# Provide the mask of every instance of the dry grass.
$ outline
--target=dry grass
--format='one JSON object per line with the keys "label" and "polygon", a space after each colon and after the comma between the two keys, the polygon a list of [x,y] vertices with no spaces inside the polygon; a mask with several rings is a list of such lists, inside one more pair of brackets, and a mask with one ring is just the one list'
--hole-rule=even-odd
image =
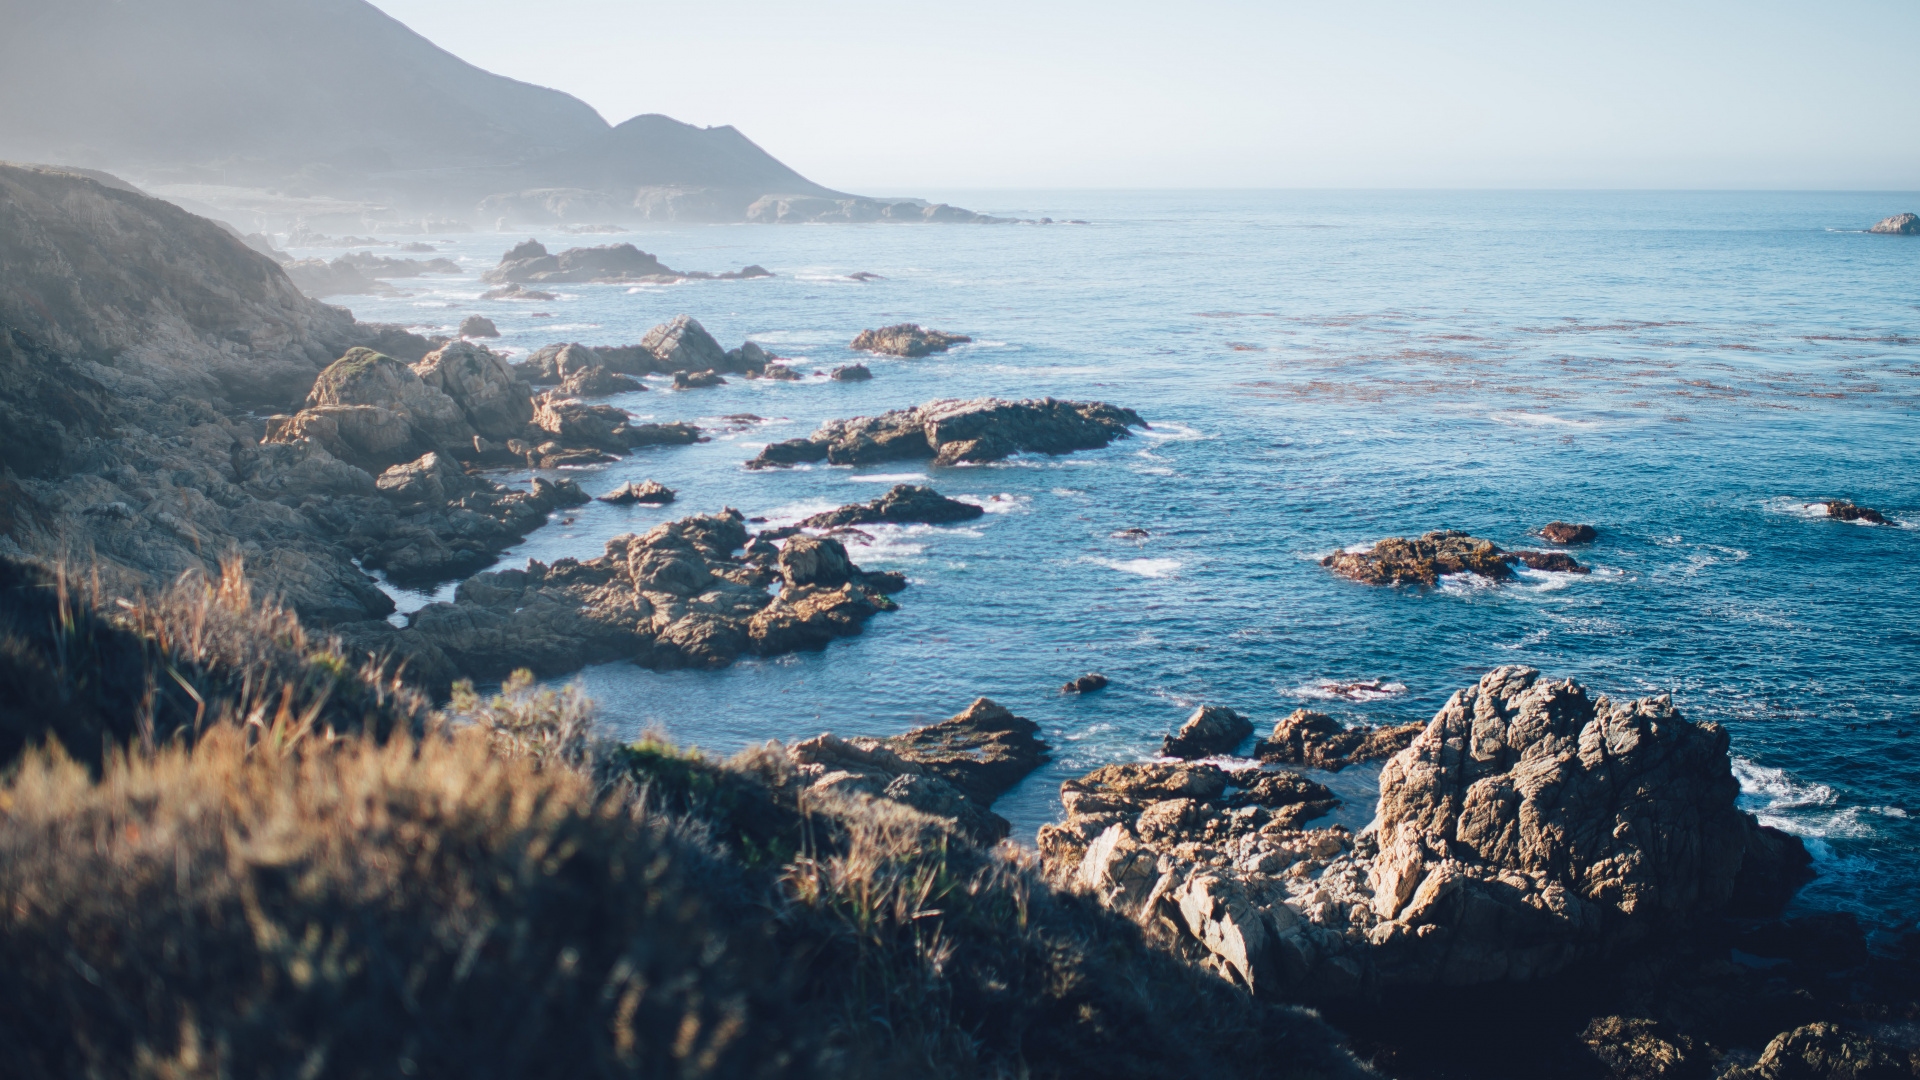
{"label": "dry grass", "polygon": [[[55,694],[88,689],[106,749],[81,762],[55,746],[22,752],[0,787],[0,1062],[19,1077],[761,1077],[1357,1076],[1330,1032],[1310,1014],[1259,1002],[1143,941],[1137,928],[1080,897],[1053,892],[1014,849],[985,850],[897,803],[825,797],[805,789],[777,745],[720,763],[655,739],[620,748],[594,742],[586,698],[517,679],[490,699],[463,688],[447,716],[428,722],[417,701],[361,669],[329,668],[331,682],[309,680],[310,665],[329,654],[283,615],[256,609],[234,581],[192,585],[109,618],[54,597],[73,629],[7,639],[31,664],[4,669],[19,684],[39,673]],[[193,713],[124,690],[170,668],[185,674]],[[128,666],[90,682],[82,653],[58,654],[59,635]]]}

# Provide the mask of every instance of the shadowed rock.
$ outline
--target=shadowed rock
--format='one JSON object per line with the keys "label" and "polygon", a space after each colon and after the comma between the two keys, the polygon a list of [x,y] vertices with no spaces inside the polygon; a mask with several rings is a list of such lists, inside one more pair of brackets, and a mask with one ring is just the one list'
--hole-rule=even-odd
{"label": "shadowed rock", "polygon": [[1388,727],[1363,725],[1347,728],[1328,715],[1303,709],[1297,709],[1276,723],[1270,737],[1255,744],[1254,755],[1264,762],[1299,765],[1330,771],[1338,771],[1352,764],[1390,757],[1406,747],[1426,726],[1418,723]]}
{"label": "shadowed rock", "polygon": [[459,336],[465,338],[479,337],[496,338],[502,336],[492,320],[480,315],[470,315],[463,320],[458,331]]}
{"label": "shadowed rock", "polygon": [[1038,725],[983,697],[954,717],[886,740],[886,745],[903,758],[944,779],[982,805],[988,805],[1049,759],[1050,746],[1038,737]]}
{"label": "shadowed rock", "polygon": [[675,390],[685,390],[716,387],[727,383],[726,379],[712,369],[695,372],[675,372],[672,383]]}
{"label": "shadowed rock", "polygon": [[871,372],[864,364],[855,364],[835,368],[828,377],[834,381],[848,382],[870,381],[873,377]]}

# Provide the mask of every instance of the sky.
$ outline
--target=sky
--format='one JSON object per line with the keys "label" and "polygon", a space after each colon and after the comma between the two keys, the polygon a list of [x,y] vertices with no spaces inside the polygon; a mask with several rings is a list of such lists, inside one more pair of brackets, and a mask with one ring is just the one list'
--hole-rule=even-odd
{"label": "sky", "polygon": [[580,96],[614,123],[651,111],[700,125],[731,124],[809,178],[837,189],[901,195],[920,188],[1105,188],[1460,187],[1920,189],[1920,60],[1912,50],[1920,0],[1692,2],[1318,2],[979,0],[967,4],[794,0],[375,0],[378,7],[477,66]]}

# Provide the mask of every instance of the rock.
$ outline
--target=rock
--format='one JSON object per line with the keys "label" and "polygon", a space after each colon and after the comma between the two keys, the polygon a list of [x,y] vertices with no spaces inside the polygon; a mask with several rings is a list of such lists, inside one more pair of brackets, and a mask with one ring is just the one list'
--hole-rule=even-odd
{"label": "rock", "polygon": [[796,381],[802,379],[802,375],[783,364],[771,363],[765,368],[761,376],[762,377],[779,381]]}
{"label": "rock", "polygon": [[477,315],[469,315],[460,325],[458,335],[463,338],[480,337],[496,338],[501,336],[493,321],[483,316]]}
{"label": "rock", "polygon": [[868,738],[844,739],[829,733],[793,745],[787,751],[798,767],[796,771],[812,790],[835,793],[843,797],[887,798],[948,821],[960,831],[988,844],[1004,839],[1011,830],[1008,822],[960,789],[915,762],[902,757],[882,741]]}
{"label": "rock", "polygon": [[[1127,913],[1181,927],[1183,948],[1258,988],[1262,979],[1294,996],[1335,997],[1392,985],[1455,986],[1542,979],[1583,960],[1620,957],[1665,935],[1686,935],[1730,908],[1737,891],[1782,861],[1766,849],[1782,843],[1734,806],[1738,793],[1722,728],[1686,722],[1665,697],[1623,702],[1592,698],[1573,680],[1544,680],[1532,668],[1497,668],[1453,698],[1381,771],[1377,821],[1357,838],[1338,828],[1304,829],[1334,804],[1326,788],[1289,773],[1247,773],[1233,779],[1207,765],[1111,765],[1061,785],[1067,819],[1040,831],[1043,865],[1056,880],[1085,880],[1089,845],[1116,826],[1158,860],[1160,908]],[[1341,734],[1328,718],[1297,712],[1275,734],[1299,758]],[[1624,1029],[1595,1033],[1597,1052],[1660,1059],[1660,1047]],[[1240,945],[1218,923],[1242,898],[1264,921],[1264,948],[1242,948],[1260,936],[1242,914]]]}
{"label": "rock", "polygon": [[726,353],[698,321],[687,315],[680,315],[666,323],[654,327],[643,338],[641,346],[659,361],[664,371],[688,372],[703,371],[741,370],[730,363]]}
{"label": "rock", "polygon": [[886,740],[886,745],[904,759],[918,764],[925,771],[944,779],[982,805],[989,805],[1050,758],[1050,746],[1038,736],[1038,725],[983,697],[956,716]]}
{"label": "rock", "polygon": [[929,487],[903,484],[894,486],[885,495],[868,503],[844,506],[836,510],[814,515],[799,522],[799,528],[821,529],[880,523],[910,523],[943,524],[976,519],[985,513],[980,506],[943,497]]}
{"label": "rock", "polygon": [[1079,677],[1065,684],[1062,688],[1062,693],[1088,693],[1105,688],[1109,681],[1103,674],[1091,673]]}
{"label": "rock", "polygon": [[502,358],[481,347],[457,341],[429,354],[412,368],[423,384],[444,394],[456,404],[475,433],[491,440],[506,440],[521,435],[534,415],[531,386],[514,374]]}
{"label": "rock", "polygon": [[1597,534],[1593,526],[1586,524],[1573,524],[1556,520],[1542,527],[1539,535],[1551,542],[1561,544],[1584,544],[1593,542],[1596,538]]}
{"label": "rock", "polygon": [[371,349],[355,348],[320,373],[306,401],[307,408],[330,406],[371,406],[388,410],[409,425],[416,441],[426,448],[470,447],[475,432],[459,403],[437,387],[428,385],[407,365]]}
{"label": "rock", "polygon": [[884,280],[883,276],[875,273],[863,271],[859,271],[848,275],[848,279],[862,282],[866,282],[878,280]]}
{"label": "rock", "polygon": [[996,461],[1021,451],[1060,454],[1103,447],[1128,435],[1130,427],[1147,427],[1135,412],[1103,403],[1058,401],[1050,398],[1015,402],[992,399],[932,402],[912,409],[896,410],[877,416],[830,422],[809,438],[770,444],[748,465],[755,468],[825,460],[834,464],[862,465],[886,461],[932,459],[935,465]]}
{"label": "rock", "polygon": [[512,283],[485,291],[479,299],[486,301],[511,300],[520,300],[542,302],[549,302],[559,299],[556,294],[540,290],[529,289],[521,283]]}
{"label": "rock", "polygon": [[1594,1018],[1579,1035],[1579,1042],[1608,1077],[1623,1080],[1703,1080],[1711,1073],[1708,1062],[1699,1056],[1693,1038],[1666,1030],[1665,1026],[1653,1020],[1610,1015]]}
{"label": "rock", "polygon": [[1176,734],[1164,738],[1161,752],[1163,756],[1192,759],[1230,753],[1254,732],[1252,723],[1236,711],[1222,706],[1201,706],[1184,722]]}
{"label": "rock", "polygon": [[497,284],[517,283],[523,284],[636,281],[645,282],[663,282],[679,280],[685,277],[660,263],[655,257],[629,244],[571,249],[554,256],[540,243],[530,240],[518,245],[504,255],[500,264],[482,275],[482,282]]}
{"label": "rock", "polygon": [[674,502],[677,492],[651,480],[639,484],[628,482],[610,492],[597,497],[601,501],[619,505],[628,505],[638,503],[662,505]]}
{"label": "rock", "polygon": [[916,324],[900,324],[875,330],[866,330],[857,335],[850,347],[855,350],[881,353],[910,358],[922,357],[932,353],[948,351],[953,345],[972,342],[969,336],[926,330]]}
{"label": "rock", "polygon": [[332,263],[317,258],[289,261],[282,269],[294,286],[310,297],[319,298],[340,295],[391,295],[397,291],[391,286],[366,275],[343,259],[335,259]]}
{"label": "rock", "polygon": [[1858,506],[1847,500],[1835,500],[1824,503],[1828,515],[1841,521],[1865,521],[1876,524],[1886,524],[1887,520],[1882,512],[1872,509]]}
{"label": "rock", "polygon": [[864,364],[855,364],[835,368],[828,377],[834,381],[848,382],[867,381],[873,378],[872,373]]}
{"label": "rock", "polygon": [[1472,573],[1498,582],[1512,579],[1511,563],[1519,562],[1536,569],[1586,573],[1590,570],[1561,553],[1507,552],[1490,542],[1456,531],[1435,531],[1416,539],[1392,538],[1381,540],[1365,553],[1340,552],[1322,559],[1322,564],[1353,580],[1376,585],[1416,584],[1433,587],[1444,574]]}
{"label": "rock", "polygon": [[393,466],[383,472],[375,482],[378,490],[397,503],[408,506],[425,503],[443,504],[472,490],[464,471],[452,460],[437,453],[430,452],[414,462]]}
{"label": "rock", "polygon": [[1303,709],[1297,709],[1276,723],[1270,737],[1255,744],[1253,754],[1263,762],[1299,765],[1336,772],[1352,764],[1391,757],[1405,748],[1426,726],[1418,723],[1389,727],[1357,726],[1349,729],[1328,715]]}
{"label": "rock", "polygon": [[673,377],[673,387],[677,390],[683,390],[714,387],[726,384],[727,380],[714,371],[707,370],[698,372],[676,372]]}
{"label": "rock", "polygon": [[603,557],[478,575],[463,584],[453,603],[431,604],[417,612],[399,637],[402,645],[436,649],[460,670],[481,677],[502,675],[522,666],[548,677],[622,657],[658,669],[724,667],[744,653],[767,655],[823,646],[833,639],[857,633],[870,617],[894,606],[831,540],[814,541],[827,555],[804,567],[797,553],[784,568],[791,576],[775,596],[768,591],[776,572],[753,559],[733,556],[748,540],[742,516],[732,511],[662,523],[641,536],[625,535],[609,540]]}
{"label": "rock", "polygon": [[1902,213],[1882,220],[1871,227],[1868,231],[1875,234],[1920,235],[1920,216],[1913,213]]}
{"label": "rock", "polygon": [[622,393],[641,392],[647,389],[643,383],[629,376],[613,373],[601,366],[571,371],[561,383],[558,392],[565,397],[602,397]]}
{"label": "rock", "polygon": [[687,445],[699,440],[699,428],[683,423],[633,425],[629,413],[612,406],[584,404],[574,400],[545,398],[540,401],[532,422],[535,427],[552,435],[564,445],[590,447],[609,453],[619,454],[640,446],[659,445]]}
{"label": "rock", "polygon": [[1920,1061],[1904,1049],[1879,1042],[1829,1022],[1815,1022],[1781,1034],[1769,1043],[1756,1066],[1735,1070],[1724,1074],[1724,1080],[1911,1080],[1920,1074]]}
{"label": "rock", "polygon": [[1112,539],[1144,540],[1150,538],[1150,534],[1148,530],[1136,527],[1130,527],[1110,534]]}

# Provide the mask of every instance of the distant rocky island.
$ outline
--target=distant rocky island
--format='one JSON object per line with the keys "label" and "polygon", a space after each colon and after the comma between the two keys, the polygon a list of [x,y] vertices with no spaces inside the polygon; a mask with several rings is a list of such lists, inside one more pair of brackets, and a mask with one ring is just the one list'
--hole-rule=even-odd
{"label": "distant rocky island", "polygon": [[586,104],[564,93],[491,74],[454,57],[364,0],[327,0],[265,5],[239,0],[184,0],[127,4],[112,0],[9,7],[0,67],[0,159],[106,169],[191,209],[233,221],[246,231],[283,232],[298,226],[320,230],[398,233],[576,223],[598,225],[658,221],[737,222],[993,222],[1005,220],[923,200],[871,198],[831,190],[796,173],[731,126],[701,128],[651,113],[612,126]]}

